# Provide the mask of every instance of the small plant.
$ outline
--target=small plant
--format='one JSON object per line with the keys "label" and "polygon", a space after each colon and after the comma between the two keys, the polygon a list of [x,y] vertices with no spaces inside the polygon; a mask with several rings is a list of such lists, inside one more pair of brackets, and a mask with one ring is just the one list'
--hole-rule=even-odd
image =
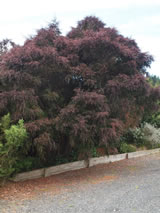
{"label": "small plant", "polygon": [[99,155],[97,151],[96,147],[93,147],[91,150],[91,156],[94,157],[98,157]]}

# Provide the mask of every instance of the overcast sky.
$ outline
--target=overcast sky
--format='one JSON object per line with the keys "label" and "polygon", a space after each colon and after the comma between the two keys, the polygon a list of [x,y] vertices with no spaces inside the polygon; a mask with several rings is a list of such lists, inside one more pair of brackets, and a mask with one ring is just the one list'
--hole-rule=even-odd
{"label": "overcast sky", "polygon": [[149,72],[160,76],[160,0],[12,0],[2,0],[0,6],[1,6],[0,17],[0,40],[6,38],[10,38],[16,43],[23,44],[24,40],[35,33],[37,29],[44,27],[52,20],[55,18],[60,22],[60,29],[64,35],[70,30],[71,26],[76,26],[77,21],[82,19],[86,16],[90,15],[94,15],[98,17],[110,27],[115,27],[123,35],[136,40],[142,51],[148,52],[153,55],[155,59]]}

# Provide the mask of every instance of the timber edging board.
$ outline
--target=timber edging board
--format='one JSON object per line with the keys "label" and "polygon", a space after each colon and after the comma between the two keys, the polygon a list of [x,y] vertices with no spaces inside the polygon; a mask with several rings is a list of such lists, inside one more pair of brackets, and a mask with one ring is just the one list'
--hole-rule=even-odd
{"label": "timber edging board", "polygon": [[47,177],[53,175],[58,174],[69,171],[76,170],[84,168],[86,168],[86,166],[87,166],[85,161],[84,160],[82,161],[77,161],[72,163],[68,163],[56,166],[52,166],[52,167],[45,168],[45,175],[43,176]]}
{"label": "timber edging board", "polygon": [[90,167],[100,164],[114,162],[126,159],[126,157],[127,153],[123,153],[125,154],[120,154],[105,156],[100,157],[92,158],[89,159],[89,167]]}
{"label": "timber edging board", "polygon": [[[80,161],[78,161],[70,163],[63,164],[46,168],[39,169],[27,172],[17,174],[17,175],[11,180],[15,182],[33,179],[44,177],[52,176],[53,175],[62,173],[74,170],[76,170],[88,167],[88,162],[87,162],[84,160]],[[109,163],[118,161],[126,159],[134,158],[138,157],[145,156],[152,154],[155,154],[160,152],[160,148],[156,148],[158,149],[146,150],[128,153],[120,154],[113,155],[100,157],[94,158],[90,158],[89,161],[89,167],[90,167],[100,164]]]}
{"label": "timber edging board", "polygon": [[148,155],[153,154],[159,153],[160,152],[160,148],[156,148],[158,149],[146,150],[140,151],[128,153],[128,159],[131,158],[139,157]]}
{"label": "timber edging board", "polygon": [[37,178],[44,177],[45,169],[43,168],[44,169],[39,169],[27,172],[17,174],[13,179],[14,182],[22,181],[27,180],[35,179]]}

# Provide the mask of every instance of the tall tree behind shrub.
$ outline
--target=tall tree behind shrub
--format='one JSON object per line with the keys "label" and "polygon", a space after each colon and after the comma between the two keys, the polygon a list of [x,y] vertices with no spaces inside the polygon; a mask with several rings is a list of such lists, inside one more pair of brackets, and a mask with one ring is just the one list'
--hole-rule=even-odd
{"label": "tall tree behind shrub", "polygon": [[[154,101],[157,102],[157,110],[148,112],[147,109],[145,112],[143,116],[142,122],[144,123],[145,122],[149,123],[155,126],[156,127],[160,128],[160,106],[159,108],[160,104],[160,99]],[[154,75],[150,75],[147,77],[147,81],[150,85],[152,87],[158,90],[160,86],[160,78],[158,76]]]}
{"label": "tall tree behind shrub", "polygon": [[77,23],[77,27],[73,28],[66,36],[62,36],[59,31],[57,22],[52,22],[48,27],[40,29],[35,36],[27,40],[23,46],[16,46],[8,53],[3,56],[2,62],[0,68],[0,117],[10,111],[12,118],[15,122],[22,118],[29,133],[32,144],[32,148],[31,155],[38,155],[42,160],[54,158],[59,154],[67,155],[73,147],[81,144],[86,145],[96,143],[104,143],[107,147],[114,146],[114,141],[122,134],[124,129],[136,125],[140,120],[145,110],[153,111],[157,108],[156,100],[160,97],[159,88],[152,88],[147,82],[145,76],[146,70],[154,59],[149,54],[141,52],[137,44],[133,39],[127,38],[118,33],[116,29],[107,27],[98,18],[90,16]]}

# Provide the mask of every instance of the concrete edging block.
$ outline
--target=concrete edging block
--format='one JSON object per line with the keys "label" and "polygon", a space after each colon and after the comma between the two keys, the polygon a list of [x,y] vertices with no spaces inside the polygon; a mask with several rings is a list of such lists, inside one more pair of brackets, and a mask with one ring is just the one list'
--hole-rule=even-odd
{"label": "concrete edging block", "polygon": [[43,176],[47,177],[53,175],[58,174],[69,171],[76,170],[84,168],[88,167],[87,166],[86,162],[84,160],[82,161],[77,161],[72,163],[68,163],[56,166],[45,168],[45,175]]}

